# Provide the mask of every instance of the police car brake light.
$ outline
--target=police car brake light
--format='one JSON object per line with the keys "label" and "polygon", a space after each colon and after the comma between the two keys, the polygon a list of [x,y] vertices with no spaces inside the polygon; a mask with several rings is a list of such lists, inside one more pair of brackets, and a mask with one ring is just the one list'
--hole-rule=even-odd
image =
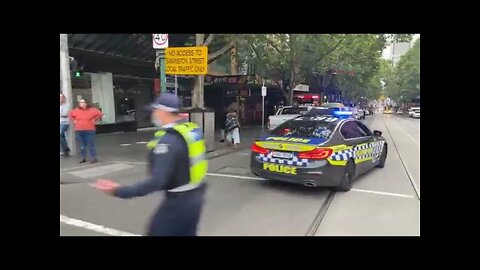
{"label": "police car brake light", "polygon": [[262,154],[268,154],[268,149],[261,147],[254,142],[252,145],[251,150],[253,152],[254,152]]}
{"label": "police car brake light", "polygon": [[333,149],[331,148],[316,148],[316,149],[309,151],[304,152],[300,152],[298,155],[299,158],[304,159],[325,159],[329,157],[333,152]]}

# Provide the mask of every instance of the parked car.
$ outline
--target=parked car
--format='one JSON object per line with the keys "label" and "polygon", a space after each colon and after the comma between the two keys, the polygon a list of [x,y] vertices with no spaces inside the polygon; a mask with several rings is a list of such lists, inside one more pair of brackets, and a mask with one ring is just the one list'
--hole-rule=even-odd
{"label": "parked car", "polygon": [[281,124],[289,120],[298,116],[307,114],[313,107],[314,106],[300,106],[296,107],[290,106],[284,106],[286,107],[279,108],[275,115],[269,117],[267,125],[269,130],[273,130],[274,129]]}
{"label": "parked car", "polygon": [[411,107],[408,112],[410,118],[420,118],[420,107]]}

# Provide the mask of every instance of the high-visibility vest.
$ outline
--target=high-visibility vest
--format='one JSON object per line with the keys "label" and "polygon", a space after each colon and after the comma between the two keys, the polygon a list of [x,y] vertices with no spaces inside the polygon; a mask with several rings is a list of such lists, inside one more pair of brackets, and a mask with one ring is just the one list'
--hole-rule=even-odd
{"label": "high-visibility vest", "polygon": [[[169,190],[173,192],[179,192],[193,189],[199,186],[206,175],[208,170],[208,162],[206,158],[206,146],[199,128],[195,123],[188,122],[186,123],[177,124],[171,128],[177,131],[183,137],[187,144],[190,163],[190,179],[188,184]],[[147,148],[151,150],[155,148],[160,140],[167,132],[166,130],[160,130],[155,133],[155,138],[147,144]]]}

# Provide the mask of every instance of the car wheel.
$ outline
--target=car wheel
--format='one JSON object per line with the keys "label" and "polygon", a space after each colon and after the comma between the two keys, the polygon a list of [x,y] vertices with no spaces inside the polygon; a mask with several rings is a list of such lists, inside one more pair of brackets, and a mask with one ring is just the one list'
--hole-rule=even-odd
{"label": "car wheel", "polygon": [[334,189],[337,191],[342,192],[346,192],[350,190],[353,184],[353,181],[355,177],[355,164],[353,160],[349,160],[346,165],[344,174],[342,180],[341,184]]}
{"label": "car wheel", "polygon": [[379,162],[379,164],[375,167],[380,168],[384,168],[387,156],[387,147],[386,144],[382,151]]}

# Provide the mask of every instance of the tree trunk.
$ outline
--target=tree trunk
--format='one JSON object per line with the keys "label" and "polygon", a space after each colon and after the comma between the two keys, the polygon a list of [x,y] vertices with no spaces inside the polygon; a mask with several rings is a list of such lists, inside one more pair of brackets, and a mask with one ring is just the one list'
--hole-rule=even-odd
{"label": "tree trunk", "polygon": [[238,75],[238,71],[237,56],[237,47],[238,46],[234,45],[231,50],[231,75]]}
{"label": "tree trunk", "polygon": [[291,72],[289,88],[290,88],[289,95],[287,102],[289,106],[293,105],[294,86],[295,76],[295,60],[294,43],[294,39],[295,35],[294,34],[290,34],[292,35],[289,35],[290,58],[290,72]]}
{"label": "tree trunk", "polygon": [[[192,92],[192,107],[197,108],[203,108],[204,106],[204,76],[202,75],[198,75],[195,79],[194,88]],[[196,34],[196,46],[202,46],[204,42],[204,38],[205,34]]]}
{"label": "tree trunk", "polygon": [[289,92],[288,103],[289,105],[293,105],[294,87],[295,72],[295,68],[293,59],[292,58],[290,66],[291,70],[290,69],[291,73],[290,79],[291,78],[289,86],[290,91]]}

